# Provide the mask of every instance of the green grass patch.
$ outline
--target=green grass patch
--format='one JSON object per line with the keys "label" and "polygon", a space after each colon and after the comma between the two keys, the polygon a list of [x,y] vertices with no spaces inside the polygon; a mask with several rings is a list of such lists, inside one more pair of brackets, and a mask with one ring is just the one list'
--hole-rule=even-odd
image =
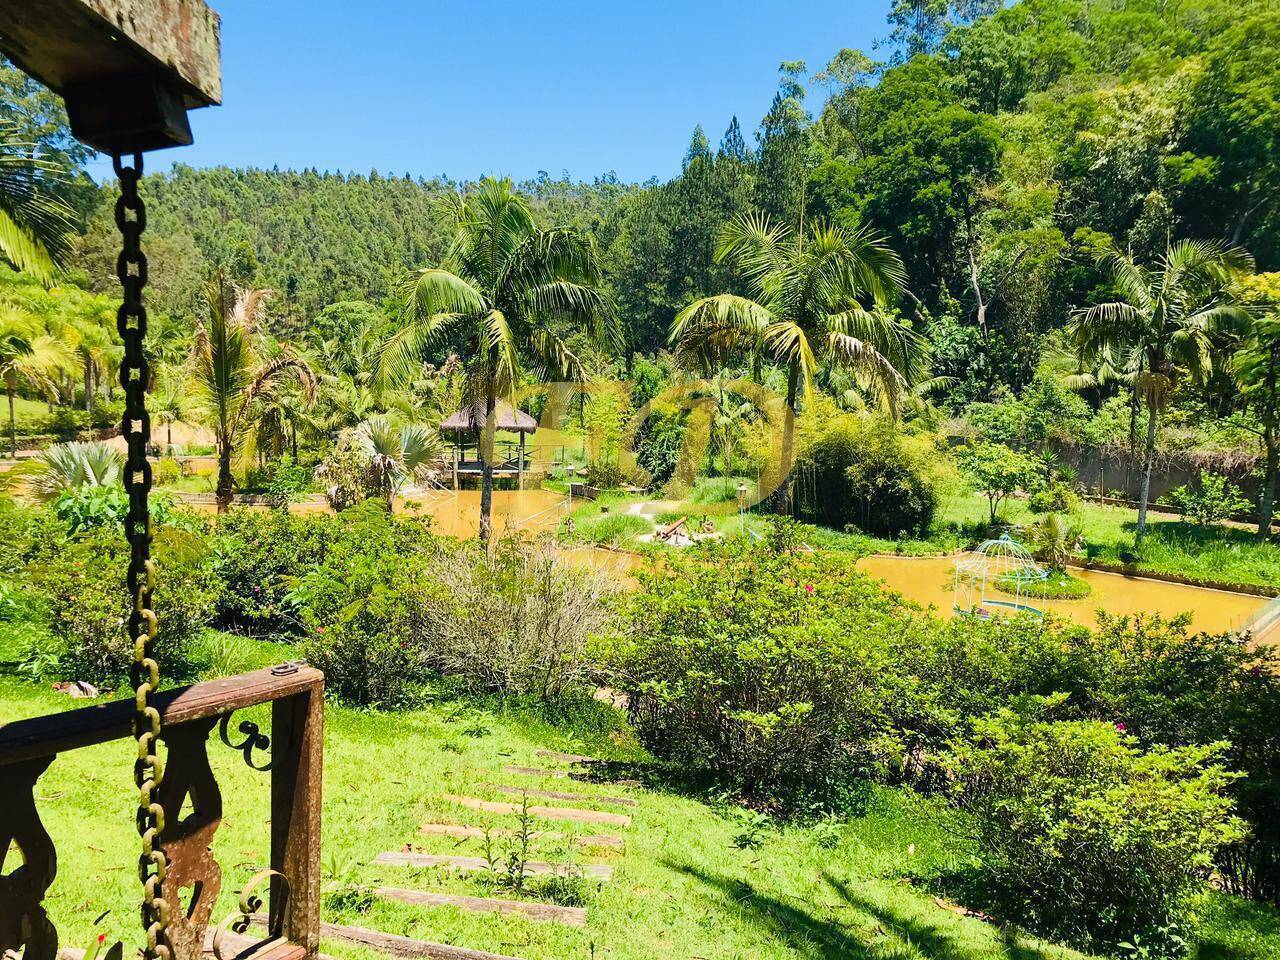
{"label": "green grass patch", "polygon": [[[325,721],[323,919],[536,960],[598,956],[632,960],[666,957],[897,960],[1069,960],[1082,955],[938,904],[932,881],[953,872],[974,855],[953,812],[907,791],[875,789],[853,816],[785,826],[728,805],[648,761],[617,713],[591,700],[553,709],[513,701],[454,699],[440,692],[429,706],[392,714],[330,706]],[[406,906],[371,895],[377,885],[510,897],[482,875],[372,865],[378,853],[405,847],[428,853],[483,855],[483,841],[420,835],[417,826],[429,820],[512,829],[517,818],[479,813],[447,802],[445,792],[509,800],[494,784],[566,789],[565,783],[503,773],[505,764],[544,767],[554,762],[535,754],[541,747],[585,753],[626,764],[645,781],[623,851],[583,851],[565,840],[537,839],[530,856],[566,863],[605,862],[616,867],[611,883],[576,883],[573,890],[532,889],[530,896],[581,901],[588,909],[588,926],[582,930],[508,916]],[[136,943],[136,848],[128,741],[62,754],[38,784],[39,807],[59,852],[59,872],[47,903],[66,945],[88,945],[99,932]],[[231,912],[236,891],[267,861],[269,777],[246,767],[240,755],[210,738],[209,756],[223,793],[226,816],[212,846],[225,874],[215,918]],[[1202,957],[1260,960],[1280,954],[1280,913],[1211,893],[1205,897]],[[69,709],[81,704],[11,676],[0,676],[0,722]],[[288,657],[292,648],[210,634],[209,670],[245,669]],[[324,941],[325,952],[350,960],[370,955],[336,941]],[[568,789],[588,794],[617,794],[622,788],[576,782]],[[269,726],[269,710],[259,707],[236,715]],[[593,826],[556,823],[570,837],[600,831]]]}
{"label": "green grass patch", "polygon": [[1045,579],[1024,580],[1020,585],[1011,577],[998,577],[993,582],[995,587],[1001,592],[1011,596],[1040,599],[1084,599],[1092,593],[1092,588],[1089,583],[1064,571],[1051,571]]}

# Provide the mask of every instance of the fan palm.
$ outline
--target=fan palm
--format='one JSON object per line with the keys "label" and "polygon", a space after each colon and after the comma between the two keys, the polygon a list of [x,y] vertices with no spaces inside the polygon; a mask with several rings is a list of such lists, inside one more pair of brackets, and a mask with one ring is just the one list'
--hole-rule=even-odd
{"label": "fan palm", "polygon": [[8,400],[10,456],[16,460],[16,424],[15,401],[18,388],[25,387],[50,397],[56,396],[57,377],[73,367],[75,360],[72,350],[65,341],[50,334],[38,319],[15,308],[0,309],[0,372]]}
{"label": "fan palm", "polygon": [[405,482],[415,476],[426,466],[442,457],[443,445],[437,433],[425,425],[418,424],[394,425],[386,416],[374,416],[360,424],[352,433],[357,448],[369,458],[370,470],[376,486],[387,497],[388,509],[392,506],[396,494]]}
{"label": "fan palm", "polygon": [[33,490],[44,499],[54,499],[65,492],[85,487],[107,487],[119,484],[124,465],[123,457],[118,451],[100,442],[68,442],[54,445],[38,455],[34,471]]}
{"label": "fan palm", "polygon": [[717,261],[735,264],[752,295],[723,294],[698,300],[679,312],[672,323],[669,339],[681,356],[706,368],[738,350],[768,354],[787,371],[786,404],[790,413],[783,426],[782,463],[787,474],[780,491],[779,508],[784,513],[790,510],[790,465],[793,457],[794,417],[801,399],[810,395],[820,364],[846,369],[861,386],[895,412],[910,383],[924,375],[926,351],[923,339],[885,311],[905,283],[902,260],[879,239],[864,231],[851,231],[817,222],[800,234],[757,213],[733,219],[722,232],[716,252]]}
{"label": "fan palm", "polygon": [[460,333],[467,341],[465,401],[482,400],[487,417],[482,446],[480,538],[487,542],[491,534],[494,412],[498,396],[510,394],[523,372],[543,380],[553,375],[581,382],[585,377],[584,365],[562,337],[572,330],[581,331],[596,343],[620,345],[621,337],[611,302],[600,287],[600,273],[592,242],[573,229],[537,229],[526,200],[514,191],[510,180],[484,179],[474,193],[461,197],[450,195],[456,234],[442,263],[415,272],[405,285],[407,323],[387,340],[380,359],[380,381],[390,384],[406,384],[416,376],[425,351]]}
{"label": "fan palm", "polygon": [[1229,300],[1224,287],[1232,272],[1250,267],[1253,261],[1242,251],[1200,241],[1182,241],[1169,247],[1156,264],[1146,267],[1115,247],[1104,253],[1100,261],[1118,299],[1076,311],[1069,328],[1084,365],[1104,364],[1130,377],[1135,391],[1148,414],[1135,544],[1140,543],[1146,532],[1151,478],[1159,417],[1182,370],[1199,379],[1213,371],[1213,333],[1234,323],[1247,320],[1249,312]]}
{"label": "fan palm", "polygon": [[259,327],[263,309],[270,290],[240,290],[221,273],[208,283],[205,293],[207,316],[198,328],[193,349],[193,376],[195,396],[201,415],[214,434],[217,463],[216,499],[218,512],[226,512],[233,490],[232,459],[250,440],[253,425],[260,412],[264,397],[290,378],[296,380],[308,402],[314,400],[316,381],[310,365],[285,345],[268,356]]}
{"label": "fan palm", "polygon": [[67,250],[74,213],[66,203],[51,193],[50,184],[61,174],[57,166],[32,156],[33,144],[23,142],[15,124],[0,121],[0,253],[15,267],[46,283],[51,283],[56,269],[55,263]]}

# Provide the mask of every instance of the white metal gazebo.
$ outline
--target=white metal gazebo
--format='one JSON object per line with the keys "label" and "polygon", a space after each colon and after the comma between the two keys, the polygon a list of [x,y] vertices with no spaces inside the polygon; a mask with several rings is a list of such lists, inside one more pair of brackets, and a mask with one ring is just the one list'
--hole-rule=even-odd
{"label": "white metal gazebo", "polygon": [[[973,552],[956,560],[953,593],[953,608],[955,612],[989,617],[995,608],[1041,616],[1042,611],[1024,602],[1024,593],[1029,586],[1047,580],[1048,571],[1036,563],[1030,551],[1005,533],[998,538],[985,541]],[[1013,595],[1014,601],[989,599],[987,593],[989,583]]]}

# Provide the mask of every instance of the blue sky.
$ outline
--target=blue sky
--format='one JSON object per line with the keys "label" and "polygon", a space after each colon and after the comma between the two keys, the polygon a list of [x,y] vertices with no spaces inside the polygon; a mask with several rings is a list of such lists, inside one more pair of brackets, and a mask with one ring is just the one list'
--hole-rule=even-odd
{"label": "blue sky", "polygon": [[869,48],[888,31],[884,19],[890,0],[703,0],[635,2],[566,0],[464,2],[460,0],[210,0],[223,17],[224,106],[192,113],[195,146],[150,155],[149,169],[166,169],[170,164],[302,167],[467,178],[490,173],[525,178],[543,170],[586,178],[612,170],[627,181],[675,175],[694,124],[701,123],[714,144],[735,112],[749,141],[773,95],[780,60],[805,59],[815,72],[842,46]]}

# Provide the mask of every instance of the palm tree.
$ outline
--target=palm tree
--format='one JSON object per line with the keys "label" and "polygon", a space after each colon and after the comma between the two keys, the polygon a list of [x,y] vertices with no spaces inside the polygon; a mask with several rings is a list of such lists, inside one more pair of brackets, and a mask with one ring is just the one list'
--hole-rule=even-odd
{"label": "palm tree", "polygon": [[246,445],[265,396],[291,377],[297,380],[309,402],[314,399],[316,380],[310,365],[285,345],[269,355],[259,325],[269,290],[240,290],[220,272],[205,288],[207,316],[197,330],[193,351],[193,380],[201,414],[214,433],[218,465],[215,492],[218,513],[225,512],[233,495],[232,457]]}
{"label": "palm tree", "polygon": [[14,123],[3,120],[0,124],[0,254],[14,266],[47,284],[51,282],[56,269],[55,262],[66,252],[74,218],[74,210],[50,192],[51,182],[62,174],[56,165],[32,156],[34,145],[23,141]]}
{"label": "palm tree", "polygon": [[387,499],[388,509],[392,507],[395,496],[405,482],[419,473],[426,465],[441,458],[443,444],[435,431],[422,424],[409,424],[396,427],[386,416],[373,416],[359,425],[352,434],[355,444],[369,459],[371,472],[376,486],[383,491]]}
{"label": "palm tree", "polygon": [[1141,543],[1146,531],[1151,475],[1154,461],[1158,419],[1182,370],[1199,379],[1211,373],[1213,364],[1212,333],[1232,323],[1248,319],[1248,311],[1230,302],[1224,287],[1233,271],[1252,267],[1249,254],[1212,243],[1190,240],[1171,245],[1154,266],[1139,265],[1131,256],[1113,247],[1102,255],[1101,262],[1118,299],[1076,311],[1069,328],[1084,365],[1104,363],[1132,378],[1133,387],[1148,414],[1135,546]]}
{"label": "palm tree", "polygon": [[723,294],[698,300],[679,312],[672,323],[669,339],[683,357],[707,368],[738,350],[768,354],[787,371],[786,404],[790,414],[783,423],[782,462],[788,473],[779,491],[779,512],[790,513],[790,465],[793,459],[794,419],[801,398],[810,396],[821,363],[853,373],[859,385],[895,412],[910,384],[924,375],[925,344],[921,337],[882,309],[892,302],[906,279],[901,259],[876,236],[815,222],[800,234],[757,213],[732,219],[721,234],[715,260],[735,264],[752,295]]}
{"label": "palm tree", "polygon": [[584,332],[593,342],[621,346],[621,335],[611,302],[600,287],[600,273],[592,242],[573,229],[537,229],[526,201],[514,191],[510,180],[484,179],[474,193],[465,196],[449,195],[457,233],[442,263],[413,273],[405,287],[407,323],[387,340],[380,359],[380,381],[404,385],[416,376],[425,350],[460,332],[468,341],[464,402],[482,401],[487,415],[481,454],[482,468],[480,538],[487,543],[491,533],[494,412],[498,396],[510,394],[530,361],[529,375],[542,379],[555,375],[581,382],[585,377],[584,365],[561,336],[574,329]]}
{"label": "palm tree", "polygon": [[123,456],[116,450],[100,442],[70,442],[55,445],[40,453],[36,460],[33,488],[42,499],[54,499],[67,491],[87,487],[107,487],[119,484],[124,465]]}
{"label": "palm tree", "polygon": [[0,372],[8,399],[9,423],[10,457],[16,460],[16,425],[15,398],[20,385],[50,397],[56,396],[58,375],[71,368],[75,361],[71,348],[62,340],[49,334],[44,326],[38,319],[15,308],[0,309]]}

